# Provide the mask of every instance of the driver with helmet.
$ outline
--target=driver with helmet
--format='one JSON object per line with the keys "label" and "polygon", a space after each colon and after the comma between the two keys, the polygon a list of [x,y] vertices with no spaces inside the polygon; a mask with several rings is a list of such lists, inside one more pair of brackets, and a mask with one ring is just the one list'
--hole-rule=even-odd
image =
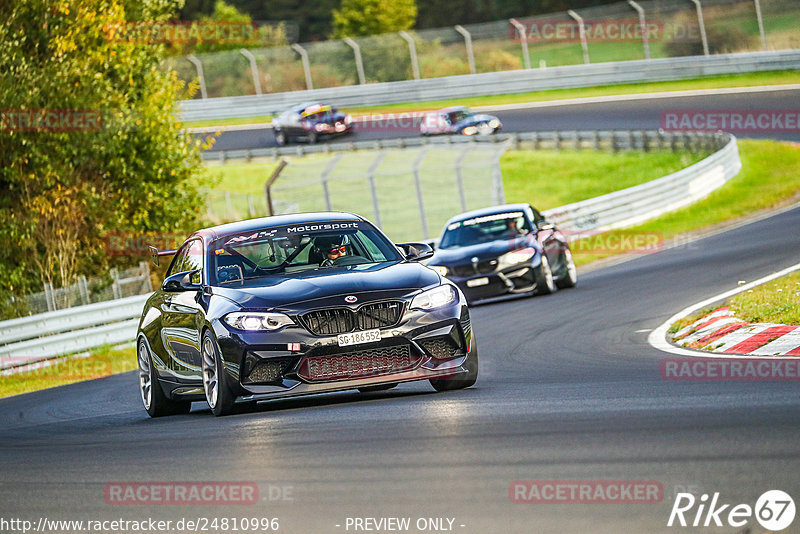
{"label": "driver with helmet", "polygon": [[347,235],[341,235],[337,236],[321,236],[315,239],[314,246],[318,257],[322,258],[319,266],[324,267],[335,265],[337,260],[347,255],[348,251],[349,239]]}

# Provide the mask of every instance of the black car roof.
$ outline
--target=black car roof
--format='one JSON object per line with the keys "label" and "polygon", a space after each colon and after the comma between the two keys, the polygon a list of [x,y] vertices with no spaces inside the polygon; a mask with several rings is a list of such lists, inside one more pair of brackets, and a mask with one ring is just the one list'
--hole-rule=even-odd
{"label": "black car roof", "polygon": [[334,221],[365,221],[365,219],[355,214],[344,212],[314,212],[282,215],[258,218],[229,223],[199,230],[191,236],[200,235],[208,241],[221,236],[256,230],[266,227]]}
{"label": "black car roof", "polygon": [[446,225],[455,222],[465,220],[470,218],[507,212],[514,211],[524,211],[530,208],[529,204],[523,203],[517,203],[515,204],[508,204],[489,207],[462,213],[449,219]]}

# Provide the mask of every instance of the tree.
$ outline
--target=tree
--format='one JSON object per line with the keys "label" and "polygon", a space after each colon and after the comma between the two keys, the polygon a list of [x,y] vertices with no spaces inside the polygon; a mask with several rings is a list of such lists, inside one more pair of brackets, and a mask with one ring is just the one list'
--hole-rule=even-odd
{"label": "tree", "polygon": [[190,96],[173,72],[160,69],[165,47],[136,41],[111,30],[125,26],[126,17],[155,24],[169,20],[173,6],[166,0],[129,0],[129,4],[115,0],[19,0],[4,9],[0,30],[0,249],[0,295],[37,289],[48,280],[62,285],[72,282],[77,274],[101,275],[112,265],[133,264],[142,258],[109,252],[105,238],[110,234],[185,233],[196,227],[202,203],[197,189],[201,170],[200,143],[183,131],[174,112],[176,101]]}
{"label": "tree", "polygon": [[373,35],[407,30],[413,27],[417,14],[416,0],[343,0],[340,9],[333,11],[333,38],[355,37]]}

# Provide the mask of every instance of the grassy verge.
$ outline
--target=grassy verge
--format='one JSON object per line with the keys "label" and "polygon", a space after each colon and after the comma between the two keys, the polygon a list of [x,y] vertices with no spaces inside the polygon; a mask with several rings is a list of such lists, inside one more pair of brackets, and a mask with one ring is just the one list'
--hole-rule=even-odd
{"label": "grassy verge", "polygon": [[105,377],[114,374],[129,371],[137,368],[135,347],[131,345],[118,347],[104,346],[93,350],[87,355],[73,355],[55,360],[48,366],[35,369],[33,363],[28,370],[2,376],[0,380],[0,398],[9,396],[92,379]]}
{"label": "grassy verge", "polygon": [[[429,110],[453,105],[486,106],[603,96],[671,91],[742,87],[798,83],[798,73],[793,71],[775,71],[732,75],[712,76],[688,80],[614,85],[584,88],[550,90],[501,95],[495,95],[421,102],[411,102],[374,106],[352,107],[345,110],[355,115],[390,112]],[[271,116],[251,117],[194,121],[184,122],[185,127],[219,126],[270,122]]]}
{"label": "grassy verge", "polygon": [[[743,166],[739,174],[706,198],[689,206],[628,229],[601,234],[607,241],[618,240],[627,235],[657,235],[661,240],[679,239],[685,234],[707,227],[723,224],[757,212],[776,208],[800,199],[800,146],[788,143],[760,140],[739,140],[740,155]],[[584,265],[616,254],[612,251],[576,253],[576,263]],[[576,248],[590,249],[592,247],[581,247],[580,242]]]}
{"label": "grassy verge", "polygon": [[748,322],[768,322],[792,325],[800,325],[800,272],[795,272],[759,286],[733,297],[728,304],[736,317]]}

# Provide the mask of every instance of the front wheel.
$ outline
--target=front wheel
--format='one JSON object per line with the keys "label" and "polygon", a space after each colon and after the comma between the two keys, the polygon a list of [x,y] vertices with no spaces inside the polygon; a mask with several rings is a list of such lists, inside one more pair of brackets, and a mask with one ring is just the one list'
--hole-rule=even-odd
{"label": "front wheel", "polygon": [[137,356],[139,371],[140,396],[146,411],[150,417],[159,417],[168,415],[185,414],[191,410],[191,402],[183,401],[175,401],[166,397],[159,383],[156,371],[152,362],[152,356],[148,347],[144,340],[140,339],[137,345]]}
{"label": "front wheel", "polygon": [[541,262],[536,271],[536,295],[545,295],[553,293],[556,289],[556,287],[551,269],[546,255],[542,253],[541,258]]}
{"label": "front wheel", "polygon": [[577,280],[577,271],[572,254],[569,248],[566,248],[563,255],[564,272],[557,282],[558,288],[570,288],[575,287]]}
{"label": "front wheel", "polygon": [[208,331],[203,335],[202,348],[202,365],[203,385],[206,399],[212,412],[215,416],[227,415],[233,412],[235,396],[228,385],[227,378],[219,348],[212,335]]}

